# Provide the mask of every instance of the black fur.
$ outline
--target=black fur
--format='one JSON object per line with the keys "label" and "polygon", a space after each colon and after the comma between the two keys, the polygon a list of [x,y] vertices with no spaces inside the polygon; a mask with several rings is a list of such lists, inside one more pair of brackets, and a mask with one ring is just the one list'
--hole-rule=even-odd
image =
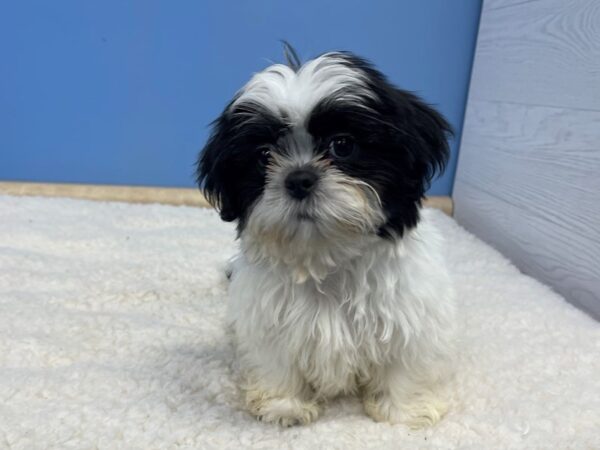
{"label": "black fur", "polygon": [[238,228],[242,230],[250,207],[262,192],[265,184],[265,167],[259,163],[261,146],[268,143],[275,143],[279,137],[287,128],[287,124],[258,105],[240,105],[233,114],[231,103],[213,124],[213,132],[201,154],[197,166],[197,181],[207,199],[220,213],[222,220],[227,221],[238,220]]}
{"label": "black fur", "polygon": [[[323,145],[332,134],[345,133],[352,135],[356,140],[359,150],[355,157],[332,162],[349,175],[366,181],[378,191],[388,220],[378,233],[384,237],[402,236],[405,230],[414,227],[419,219],[419,206],[433,177],[444,170],[449,154],[447,139],[452,133],[450,126],[440,114],[413,94],[396,88],[379,72],[363,59],[349,53],[342,53],[346,64],[363,72],[376,99],[365,101],[368,109],[327,99],[315,107],[308,122],[308,129],[321,151],[325,151]],[[269,143],[274,144],[288,129],[285,119],[276,117],[258,105],[238,106],[234,115],[230,105],[213,124],[213,132],[199,159],[197,175],[198,182],[211,204],[215,205],[225,221],[238,220],[238,230],[242,230],[250,209],[264,189],[265,169],[260,163],[260,146]]]}
{"label": "black fur", "polygon": [[452,134],[451,128],[443,116],[410,92],[396,88],[379,72],[363,59],[348,53],[343,53],[348,65],[361,70],[367,75],[370,89],[377,94],[377,101],[367,102],[368,110],[351,105],[344,107],[338,102],[326,100],[316,107],[309,122],[309,130],[313,136],[322,138],[335,133],[349,133],[355,137],[361,150],[359,155],[351,160],[336,162],[340,169],[352,176],[368,182],[379,192],[388,221],[379,231],[380,235],[388,237],[395,235],[401,236],[405,230],[414,227],[419,219],[419,206],[434,176],[444,171],[449,155],[447,138]]}

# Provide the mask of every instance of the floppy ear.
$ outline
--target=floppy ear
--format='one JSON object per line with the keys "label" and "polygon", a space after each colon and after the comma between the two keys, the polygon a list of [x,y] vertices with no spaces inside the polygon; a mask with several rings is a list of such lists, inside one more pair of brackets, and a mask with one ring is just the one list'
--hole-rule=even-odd
{"label": "floppy ear", "polygon": [[401,236],[405,230],[413,227],[418,223],[420,204],[433,178],[444,170],[449,156],[448,138],[452,133],[451,127],[442,115],[411,93],[391,87],[382,97],[386,111],[385,116],[388,154],[387,159],[389,166],[385,169],[387,182],[382,197],[388,222],[379,230],[381,236],[391,236],[390,230],[394,231],[396,236]]}
{"label": "floppy ear", "polygon": [[414,172],[421,184],[423,195],[429,187],[433,178],[437,175],[441,175],[445,168],[450,154],[448,140],[453,134],[452,128],[446,120],[440,113],[413,94],[405,91],[397,90],[397,100],[402,104],[398,111],[402,111],[403,118],[402,131],[408,133],[403,142],[409,142],[406,149]]}
{"label": "floppy ear", "polygon": [[197,167],[197,183],[208,201],[219,213],[222,220],[229,222],[238,219],[240,215],[239,194],[236,189],[236,176],[234,164],[228,164],[228,156],[232,153],[231,143],[227,136],[227,131],[230,127],[226,112],[213,123],[213,131],[198,160]]}

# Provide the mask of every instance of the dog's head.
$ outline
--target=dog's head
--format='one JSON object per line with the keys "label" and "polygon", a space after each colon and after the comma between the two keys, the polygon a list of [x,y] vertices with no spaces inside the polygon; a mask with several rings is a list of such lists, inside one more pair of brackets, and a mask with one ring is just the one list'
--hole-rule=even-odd
{"label": "dog's head", "polygon": [[447,140],[451,128],[442,116],[411,93],[398,89],[366,61],[350,53],[335,52],[325,54],[300,66],[275,64],[255,75],[234,98],[215,122],[212,134],[199,159],[197,179],[208,200],[218,209],[224,221],[237,221],[239,233],[249,232],[257,239],[298,239],[351,237],[368,234],[392,238],[399,237],[418,222],[420,202],[433,176],[443,170],[449,154]]}

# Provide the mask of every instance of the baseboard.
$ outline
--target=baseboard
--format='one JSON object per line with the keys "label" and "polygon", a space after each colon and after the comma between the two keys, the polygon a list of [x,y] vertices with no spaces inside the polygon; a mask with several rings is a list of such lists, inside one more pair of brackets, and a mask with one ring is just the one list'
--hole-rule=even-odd
{"label": "baseboard", "polygon": [[[189,188],[175,188],[105,185],[73,184],[45,183],[15,182],[0,182],[0,194],[23,196],[67,197],[101,201],[115,201],[133,203],[154,203],[206,207],[210,206],[204,197],[197,189]],[[451,198],[447,196],[433,196],[427,198],[424,203],[426,206],[439,209],[451,216],[453,212],[453,203]]]}

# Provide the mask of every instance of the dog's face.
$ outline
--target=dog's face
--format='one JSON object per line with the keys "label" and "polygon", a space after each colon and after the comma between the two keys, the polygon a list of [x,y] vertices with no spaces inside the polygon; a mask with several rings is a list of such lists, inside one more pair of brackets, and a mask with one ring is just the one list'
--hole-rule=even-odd
{"label": "dog's face", "polygon": [[223,221],[237,221],[239,233],[250,233],[255,240],[296,240],[354,238],[367,234],[393,238],[402,236],[403,231],[417,225],[420,202],[432,177],[445,166],[448,155],[447,135],[451,129],[441,115],[410,93],[397,89],[366,61],[347,53],[329,53],[308,62],[296,70],[284,65],[274,65],[255,75],[235,97],[214,124],[213,132],[198,162],[198,180],[207,198],[219,210]]}

